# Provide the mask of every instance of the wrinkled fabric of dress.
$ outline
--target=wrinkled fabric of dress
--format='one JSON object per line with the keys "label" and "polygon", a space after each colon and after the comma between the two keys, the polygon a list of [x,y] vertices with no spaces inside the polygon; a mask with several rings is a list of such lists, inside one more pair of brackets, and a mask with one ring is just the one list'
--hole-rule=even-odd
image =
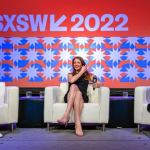
{"label": "wrinkled fabric of dress", "polygon": [[84,103],[88,103],[89,100],[87,94],[87,90],[89,82],[90,81],[83,79],[85,78],[84,75],[81,76],[77,79],[79,80],[77,80],[73,83],[68,82],[69,86],[68,85],[68,90],[64,97],[64,100],[66,104],[67,102],[67,98],[71,85],[73,84],[77,85],[77,86],[79,89],[81,91],[84,102]]}

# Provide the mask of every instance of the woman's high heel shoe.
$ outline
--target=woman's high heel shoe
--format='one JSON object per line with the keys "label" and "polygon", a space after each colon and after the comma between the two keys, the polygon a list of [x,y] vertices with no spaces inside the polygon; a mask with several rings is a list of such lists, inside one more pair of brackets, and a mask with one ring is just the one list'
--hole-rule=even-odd
{"label": "woman's high heel shoe", "polygon": [[[83,132],[82,134],[78,134],[76,131],[76,135],[79,136],[83,136]],[[81,128],[82,130],[81,126],[75,126],[75,130],[77,128]]]}
{"label": "woman's high heel shoe", "polygon": [[63,116],[62,118],[57,120],[58,123],[66,124],[65,125],[66,128],[68,121],[69,123],[70,117],[68,116]]}

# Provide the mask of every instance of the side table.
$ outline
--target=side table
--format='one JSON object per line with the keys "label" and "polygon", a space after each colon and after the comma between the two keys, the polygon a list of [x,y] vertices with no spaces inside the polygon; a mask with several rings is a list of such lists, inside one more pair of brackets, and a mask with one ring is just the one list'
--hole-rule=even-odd
{"label": "side table", "polygon": [[134,124],[134,97],[128,96],[130,97],[125,98],[121,96],[111,96],[110,99],[110,103],[109,120],[108,127],[116,127],[129,128],[133,128],[137,126],[138,125]]}
{"label": "side table", "polygon": [[19,100],[19,116],[18,123],[18,127],[31,128],[42,127],[46,127],[46,123],[44,123],[44,98],[42,98],[38,96],[34,96],[30,97],[20,97]]}

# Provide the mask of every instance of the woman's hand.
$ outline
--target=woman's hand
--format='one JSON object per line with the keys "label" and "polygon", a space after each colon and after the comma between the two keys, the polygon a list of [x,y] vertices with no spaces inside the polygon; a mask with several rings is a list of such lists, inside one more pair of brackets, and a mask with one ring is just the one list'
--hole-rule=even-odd
{"label": "woman's hand", "polygon": [[98,88],[99,87],[97,83],[93,83],[92,87],[93,85],[93,88]]}
{"label": "woman's hand", "polygon": [[82,66],[81,71],[82,73],[86,72],[87,69],[86,66]]}
{"label": "woman's hand", "polygon": [[[97,80],[97,82],[92,84],[93,88],[99,88],[103,86],[103,83]],[[91,82],[93,82],[93,75],[91,75]]]}

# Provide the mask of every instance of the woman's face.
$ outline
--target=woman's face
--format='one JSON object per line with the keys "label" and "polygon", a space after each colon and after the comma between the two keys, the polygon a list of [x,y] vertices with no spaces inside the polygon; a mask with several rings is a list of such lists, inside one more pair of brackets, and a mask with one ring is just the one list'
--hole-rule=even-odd
{"label": "woman's face", "polygon": [[74,65],[73,63],[74,66],[73,66],[75,70],[80,70],[82,68],[82,64],[80,60],[76,58],[74,61]]}

